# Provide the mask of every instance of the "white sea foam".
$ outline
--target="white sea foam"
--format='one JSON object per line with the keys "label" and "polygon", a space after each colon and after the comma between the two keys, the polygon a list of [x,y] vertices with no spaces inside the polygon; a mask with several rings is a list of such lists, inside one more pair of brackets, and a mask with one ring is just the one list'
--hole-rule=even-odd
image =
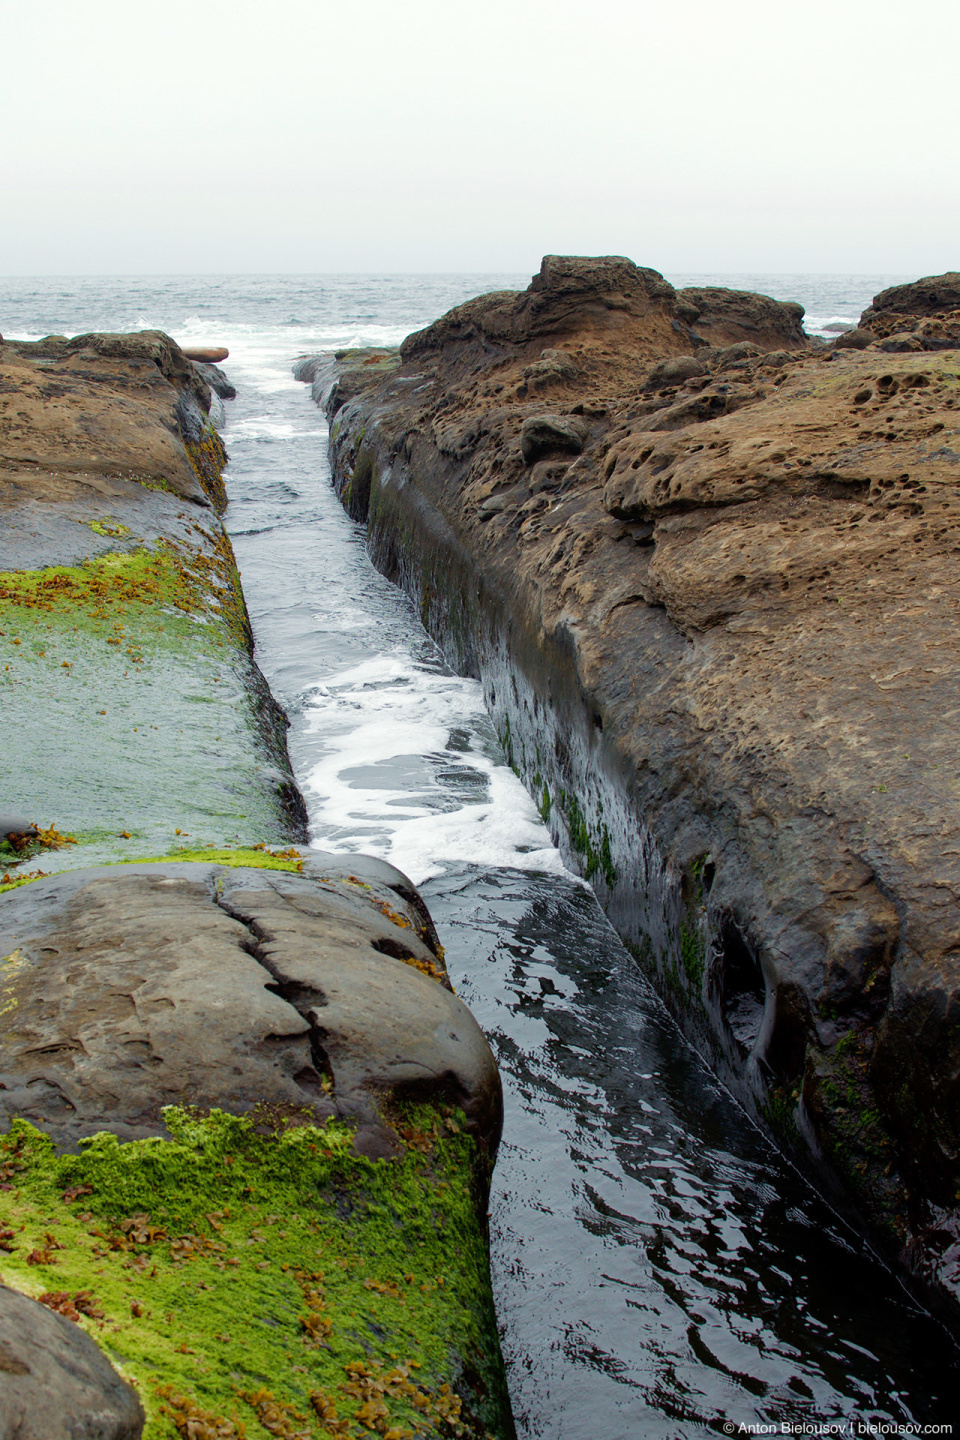
{"label": "white sea foam", "polygon": [[308,698],[306,720],[309,731],[324,736],[321,756],[303,780],[312,820],[312,843],[318,848],[348,852],[360,849],[396,863],[418,883],[444,873],[449,864],[464,863],[566,873],[530,797],[499,756],[484,708],[479,683],[415,663],[409,652],[397,650],[375,656],[330,678]]}

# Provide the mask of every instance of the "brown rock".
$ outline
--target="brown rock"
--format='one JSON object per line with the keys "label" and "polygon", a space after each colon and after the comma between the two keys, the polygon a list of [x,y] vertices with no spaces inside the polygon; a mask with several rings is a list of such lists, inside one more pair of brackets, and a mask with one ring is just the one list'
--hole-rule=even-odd
{"label": "brown rock", "polygon": [[876,342],[877,336],[869,330],[857,327],[846,331],[839,334],[834,342],[835,349],[846,349],[863,350]]}
{"label": "brown rock", "polygon": [[218,365],[230,357],[228,347],[189,347],[182,350],[188,360],[209,364]]}
{"label": "brown rock", "polygon": [[[728,333],[731,343],[770,347],[783,371],[762,367],[752,349],[692,394],[640,390],[652,364],[693,350],[668,294],[620,261],[548,263],[525,297],[482,297],[405,343],[400,371],[341,410],[332,451],[338,487],[345,490],[363,440],[373,553],[394,561],[436,635],[482,682],[494,715],[551,799],[551,826],[569,861],[589,873],[620,931],[639,949],[688,1032],[746,1102],[771,1115],[784,1112],[894,1250],[956,1300],[960,1289],[936,1237],[959,1223],[960,1127],[955,1089],[956,957],[960,952],[960,806],[952,786],[960,692],[957,652],[960,438],[955,359],[947,354],[844,349],[788,355],[783,341]],[[516,387],[520,354],[540,353],[545,316],[578,366],[574,412],[588,425],[582,448],[529,504],[522,441],[542,405]],[[710,299],[717,320],[743,313],[740,300]],[[627,300],[627,309],[603,306],[601,285]],[[433,380],[410,384],[429,352]]]}
{"label": "brown rock", "polygon": [[753,342],[760,350],[795,349],[809,349],[809,341],[802,328],[804,308],[796,302],[781,302],[766,296],[716,287],[685,288],[677,293],[678,299],[691,313],[696,310],[696,317],[689,319],[693,329],[707,344],[720,347],[740,341]]}
{"label": "brown rock", "polygon": [[0,464],[23,497],[53,485],[61,491],[84,483],[91,474],[159,486],[205,507],[210,502],[184,446],[201,438],[210,401],[209,389],[172,341],[157,331],[135,335],[84,335],[65,342],[57,336],[47,341],[6,343],[0,356]]}
{"label": "brown rock", "polygon": [[918,349],[931,350],[960,348],[960,273],[949,272],[940,276],[930,277],[905,285],[892,287],[878,295],[861,317],[860,327],[881,339],[895,341],[897,351],[907,350],[907,337],[916,337]]}

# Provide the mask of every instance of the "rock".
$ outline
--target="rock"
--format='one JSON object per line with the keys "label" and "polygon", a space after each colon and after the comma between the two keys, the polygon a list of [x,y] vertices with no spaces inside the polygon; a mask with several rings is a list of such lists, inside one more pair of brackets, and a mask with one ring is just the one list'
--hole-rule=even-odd
{"label": "rock", "polygon": [[557,415],[539,415],[530,417],[524,421],[521,431],[521,450],[525,464],[530,465],[541,458],[559,453],[579,454],[582,450],[588,427],[581,421],[572,417],[561,417]]}
{"label": "rock", "polygon": [[694,287],[677,291],[678,302],[697,311],[696,319],[690,321],[697,335],[712,346],[722,346],[741,341],[753,342],[762,350],[788,349],[793,350],[809,348],[809,341],[802,328],[804,308],[795,302],[782,302],[750,292],[735,291],[716,287]]}
{"label": "rock", "polygon": [[796,357],[793,353],[785,351],[772,351],[760,356],[758,362],[760,366],[766,369],[779,369],[790,365]]}
{"label": "rock", "polygon": [[479,507],[481,519],[492,519],[494,515],[502,513],[507,509],[507,502],[503,496],[491,496],[484,500]]}
{"label": "rock", "polygon": [[838,335],[834,343],[835,349],[846,349],[863,350],[876,342],[876,335],[870,331],[856,327],[847,330]]}
{"label": "rock", "polygon": [[3,655],[6,783],[2,802],[12,810],[55,819],[64,833],[80,833],[91,862],[165,853],[181,831],[214,843],[288,842],[304,836],[304,809],[290,772],[284,718],[252,659],[252,640],[230,541],[218,516],[227,502],[222,476],[227,452],[200,401],[211,393],[194,364],[161,332],[90,335],[5,345],[0,356],[0,451],[5,471],[0,493],[0,645]]}
{"label": "rock", "polygon": [[[955,647],[960,445],[954,358],[930,351],[951,338],[951,311],[904,319],[881,306],[867,330],[880,341],[907,332],[920,348],[900,353],[802,342],[799,310],[759,308],[777,321],[767,332],[732,329],[741,301],[698,295],[695,306],[729,342],[694,357],[711,368],[710,383],[679,401],[642,388],[653,366],[693,351],[675,300],[613,261],[546,265],[526,296],[487,297],[459,308],[401,348],[406,363],[344,411],[331,450],[338,489],[354,469],[361,434],[371,476],[370,551],[394,564],[436,638],[483,684],[497,726],[509,729],[525,782],[550,798],[550,826],[569,863],[589,874],[618,929],[641,956],[684,1029],[757,1118],[787,1114],[777,1134],[848,1195],[889,1249],[960,1308],[960,1282],[936,1233],[960,1232],[960,1131],[954,1093],[955,957],[960,951],[960,800],[941,777],[952,773],[960,676]],[[539,350],[546,317],[578,364],[576,411],[589,421],[548,507],[522,506],[522,524],[484,524],[490,489],[516,496],[533,476],[539,408],[515,384]],[[436,379],[421,392],[403,384],[429,350]],[[471,434],[470,448],[441,448],[434,417],[446,433]],[[601,303],[601,284],[628,300],[626,310]],[[731,384],[725,365],[743,366],[750,383]]]}
{"label": "rock", "polygon": [[183,353],[189,360],[207,365],[218,365],[229,358],[229,350],[225,347],[192,347],[183,349]]}
{"label": "rock", "polygon": [[889,353],[914,353],[924,350],[923,342],[919,336],[908,332],[892,334],[879,342],[879,350]]}
{"label": "rock", "polygon": [[463,1107],[482,1145],[492,1154],[499,1138],[502,1111],[499,1078],[488,1044],[466,1007],[444,985],[443,965],[418,933],[422,920],[395,892],[375,882],[316,878],[283,872],[177,862],[76,871],[39,880],[0,899],[0,954],[18,953],[18,966],[3,988],[7,1008],[0,1015],[0,1118],[27,1117],[65,1146],[103,1129],[128,1139],[164,1133],[163,1105],[186,1102],[241,1114],[259,1103],[334,1113],[390,1140],[377,1106],[388,1096],[444,1099]]}
{"label": "rock", "polygon": [[542,351],[539,360],[524,368],[523,376],[534,388],[541,389],[555,382],[575,379],[578,374],[578,368],[572,357],[562,350],[547,348]]}
{"label": "rock", "polygon": [[680,385],[690,378],[701,376],[708,373],[705,365],[697,357],[685,355],[666,360],[655,366],[648,377],[645,388],[655,390]]}
{"label": "rock", "polygon": [[236,390],[223,371],[213,364],[194,362],[196,369],[209,388],[222,399],[228,400],[236,398]]}
{"label": "rock", "polygon": [[0,1440],[139,1440],[146,1419],[134,1388],[118,1375],[95,1342],[76,1324],[15,1290],[0,1284]]}
{"label": "rock", "polygon": [[916,348],[933,351],[960,347],[960,275],[954,271],[941,276],[931,277],[905,285],[893,287],[881,293],[861,316],[860,326],[882,340],[895,341],[899,348],[891,353],[902,353],[913,346],[907,346],[907,336],[917,337],[919,344]]}
{"label": "rock", "polygon": [[36,837],[39,832],[32,822],[24,817],[0,814],[0,840],[10,840],[11,838]]}
{"label": "rock", "polygon": [[706,356],[712,369],[723,369],[756,359],[763,354],[761,347],[749,341],[740,341],[715,352],[711,351]]}
{"label": "rock", "polygon": [[960,272],[948,272],[939,276],[927,277],[907,284],[891,287],[877,295],[865,314],[889,312],[922,316],[931,316],[947,311],[960,309]]}

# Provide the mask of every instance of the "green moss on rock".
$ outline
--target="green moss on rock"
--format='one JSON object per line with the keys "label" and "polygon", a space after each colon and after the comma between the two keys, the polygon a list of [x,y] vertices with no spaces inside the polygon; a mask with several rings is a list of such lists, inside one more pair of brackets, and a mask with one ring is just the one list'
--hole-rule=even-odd
{"label": "green moss on rock", "polygon": [[511,1433],[488,1278],[485,1240],[473,1190],[475,1150],[454,1112],[416,1107],[395,1118],[406,1148],[400,1159],[372,1161],[355,1153],[351,1129],[332,1121],[323,1128],[268,1114],[240,1117],[175,1108],[164,1111],[170,1137],[124,1142],[107,1133],[86,1140],[80,1154],[57,1154],[51,1140],[21,1120],[0,1141],[2,1280],[79,1321],[139,1390],[147,1413],[146,1440],[196,1434],[263,1440],[267,1436],[503,1436]]}

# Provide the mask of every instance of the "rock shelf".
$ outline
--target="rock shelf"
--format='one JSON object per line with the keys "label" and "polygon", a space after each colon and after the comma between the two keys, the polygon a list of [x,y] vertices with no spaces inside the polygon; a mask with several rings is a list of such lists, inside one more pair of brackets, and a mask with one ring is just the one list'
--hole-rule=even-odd
{"label": "rock shelf", "polygon": [[533,794],[569,862],[593,882],[609,914],[692,1038],[735,1092],[956,1318],[960,1287],[958,1068],[960,942],[956,752],[960,424],[957,276],[926,280],[879,295],[849,343],[815,344],[803,335],[801,307],[722,290],[678,291],[628,260],[548,257],[526,292],[479,296],[389,351],[306,358],[296,368],[330,416],[335,485],[349,514],[366,522],[373,561],[411,595],[454,666],[481,679],[508,758]]}
{"label": "rock shelf", "polygon": [[513,1432],[489,1280],[486,1203],[503,1114],[498,1071],[484,1035],[452,989],[427,907],[408,879],[382,861],[301,851],[306,813],[286,755],[285,719],[259,672],[233,552],[222,524],[224,452],[211,401],[234,393],[213,349],[190,359],[163,333],[0,343],[0,655],[6,765],[0,852],[0,1435],[76,1436],[78,1415],[88,1440],[381,1435],[395,1440],[434,1435],[510,1440]]}

